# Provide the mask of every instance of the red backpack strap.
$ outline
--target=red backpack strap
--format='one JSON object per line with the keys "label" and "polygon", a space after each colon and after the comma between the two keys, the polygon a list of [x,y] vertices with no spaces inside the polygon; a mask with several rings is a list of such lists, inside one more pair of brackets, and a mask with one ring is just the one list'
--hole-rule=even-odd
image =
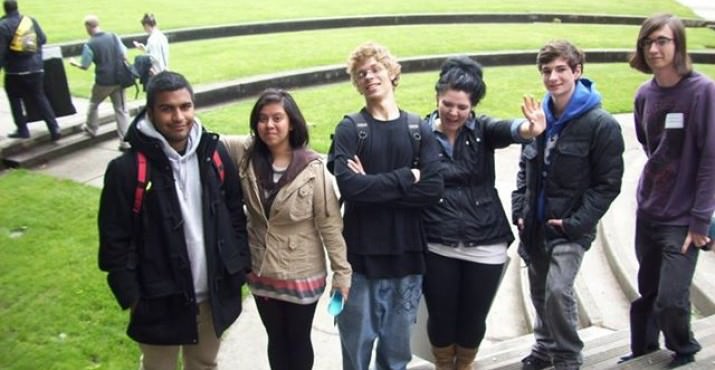
{"label": "red backpack strap", "polygon": [[133,213],[139,214],[141,210],[145,191],[147,184],[147,160],[145,154],[137,150],[136,154],[137,168],[137,185],[135,191],[134,198]]}
{"label": "red backpack strap", "polygon": [[215,149],[212,155],[212,161],[218,173],[220,180],[221,184],[225,183],[224,182],[225,175],[224,166],[220,155],[217,149]]}

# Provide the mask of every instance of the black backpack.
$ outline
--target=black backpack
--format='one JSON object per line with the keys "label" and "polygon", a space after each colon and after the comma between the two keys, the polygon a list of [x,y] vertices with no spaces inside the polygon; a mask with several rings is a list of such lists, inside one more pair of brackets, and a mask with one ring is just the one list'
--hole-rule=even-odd
{"label": "black backpack", "polygon": [[[419,167],[420,159],[421,137],[420,124],[422,120],[418,115],[411,113],[407,113],[407,118],[409,134],[413,149],[413,156],[411,168],[415,168]],[[356,155],[360,157],[368,137],[368,125],[362,113],[358,112],[343,116],[355,125],[358,132],[357,137],[357,144]],[[335,160],[334,143],[334,134],[331,134],[331,143],[328,151],[326,165],[330,173],[334,174],[334,164]]]}

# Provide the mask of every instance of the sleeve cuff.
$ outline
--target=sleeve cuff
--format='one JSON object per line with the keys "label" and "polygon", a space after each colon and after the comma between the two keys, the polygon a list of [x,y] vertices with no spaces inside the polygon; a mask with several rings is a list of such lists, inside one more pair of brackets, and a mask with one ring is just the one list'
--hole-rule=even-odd
{"label": "sleeve cuff", "polygon": [[526,139],[521,136],[519,131],[522,124],[528,121],[525,119],[516,119],[512,121],[511,127],[511,131],[512,139],[517,143],[524,144],[532,142],[533,139]]}

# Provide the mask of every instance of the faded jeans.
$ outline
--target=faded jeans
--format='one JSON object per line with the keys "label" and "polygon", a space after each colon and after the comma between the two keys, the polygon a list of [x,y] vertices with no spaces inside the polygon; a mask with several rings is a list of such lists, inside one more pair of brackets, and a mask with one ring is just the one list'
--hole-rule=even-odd
{"label": "faded jeans", "polygon": [[361,274],[353,274],[350,295],[341,314],[337,318],[341,341],[343,361],[343,370],[368,370],[374,344],[377,339],[375,363],[377,370],[404,370],[411,359],[410,333],[415,322],[422,289],[422,275],[410,275],[402,278],[382,279],[369,279]]}
{"label": "faded jeans", "polygon": [[551,359],[556,367],[578,367],[583,363],[581,351],[584,346],[578,335],[578,311],[573,285],[581,265],[585,251],[583,247],[575,243],[566,243],[553,246],[552,250],[543,256],[535,257],[528,268],[531,297],[536,313],[534,327],[535,343],[532,349],[532,355],[547,361]]}

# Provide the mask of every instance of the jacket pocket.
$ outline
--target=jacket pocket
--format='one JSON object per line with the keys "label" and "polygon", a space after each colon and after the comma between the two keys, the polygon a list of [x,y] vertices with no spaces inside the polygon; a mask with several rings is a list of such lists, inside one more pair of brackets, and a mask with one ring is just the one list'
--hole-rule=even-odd
{"label": "jacket pocket", "polygon": [[291,221],[301,221],[309,218],[313,216],[313,203],[314,183],[313,181],[309,181],[298,189],[293,195],[290,200],[290,209],[289,213]]}
{"label": "jacket pocket", "polygon": [[142,296],[146,298],[157,298],[179,293],[180,291],[178,287],[174,281],[168,280],[162,280],[160,281],[144,282],[142,289]]}
{"label": "jacket pocket", "polygon": [[590,174],[589,152],[590,150],[589,143],[585,142],[568,142],[558,143],[556,148],[557,156],[551,166],[550,174],[555,180],[559,188],[576,189],[581,189],[588,181]]}

